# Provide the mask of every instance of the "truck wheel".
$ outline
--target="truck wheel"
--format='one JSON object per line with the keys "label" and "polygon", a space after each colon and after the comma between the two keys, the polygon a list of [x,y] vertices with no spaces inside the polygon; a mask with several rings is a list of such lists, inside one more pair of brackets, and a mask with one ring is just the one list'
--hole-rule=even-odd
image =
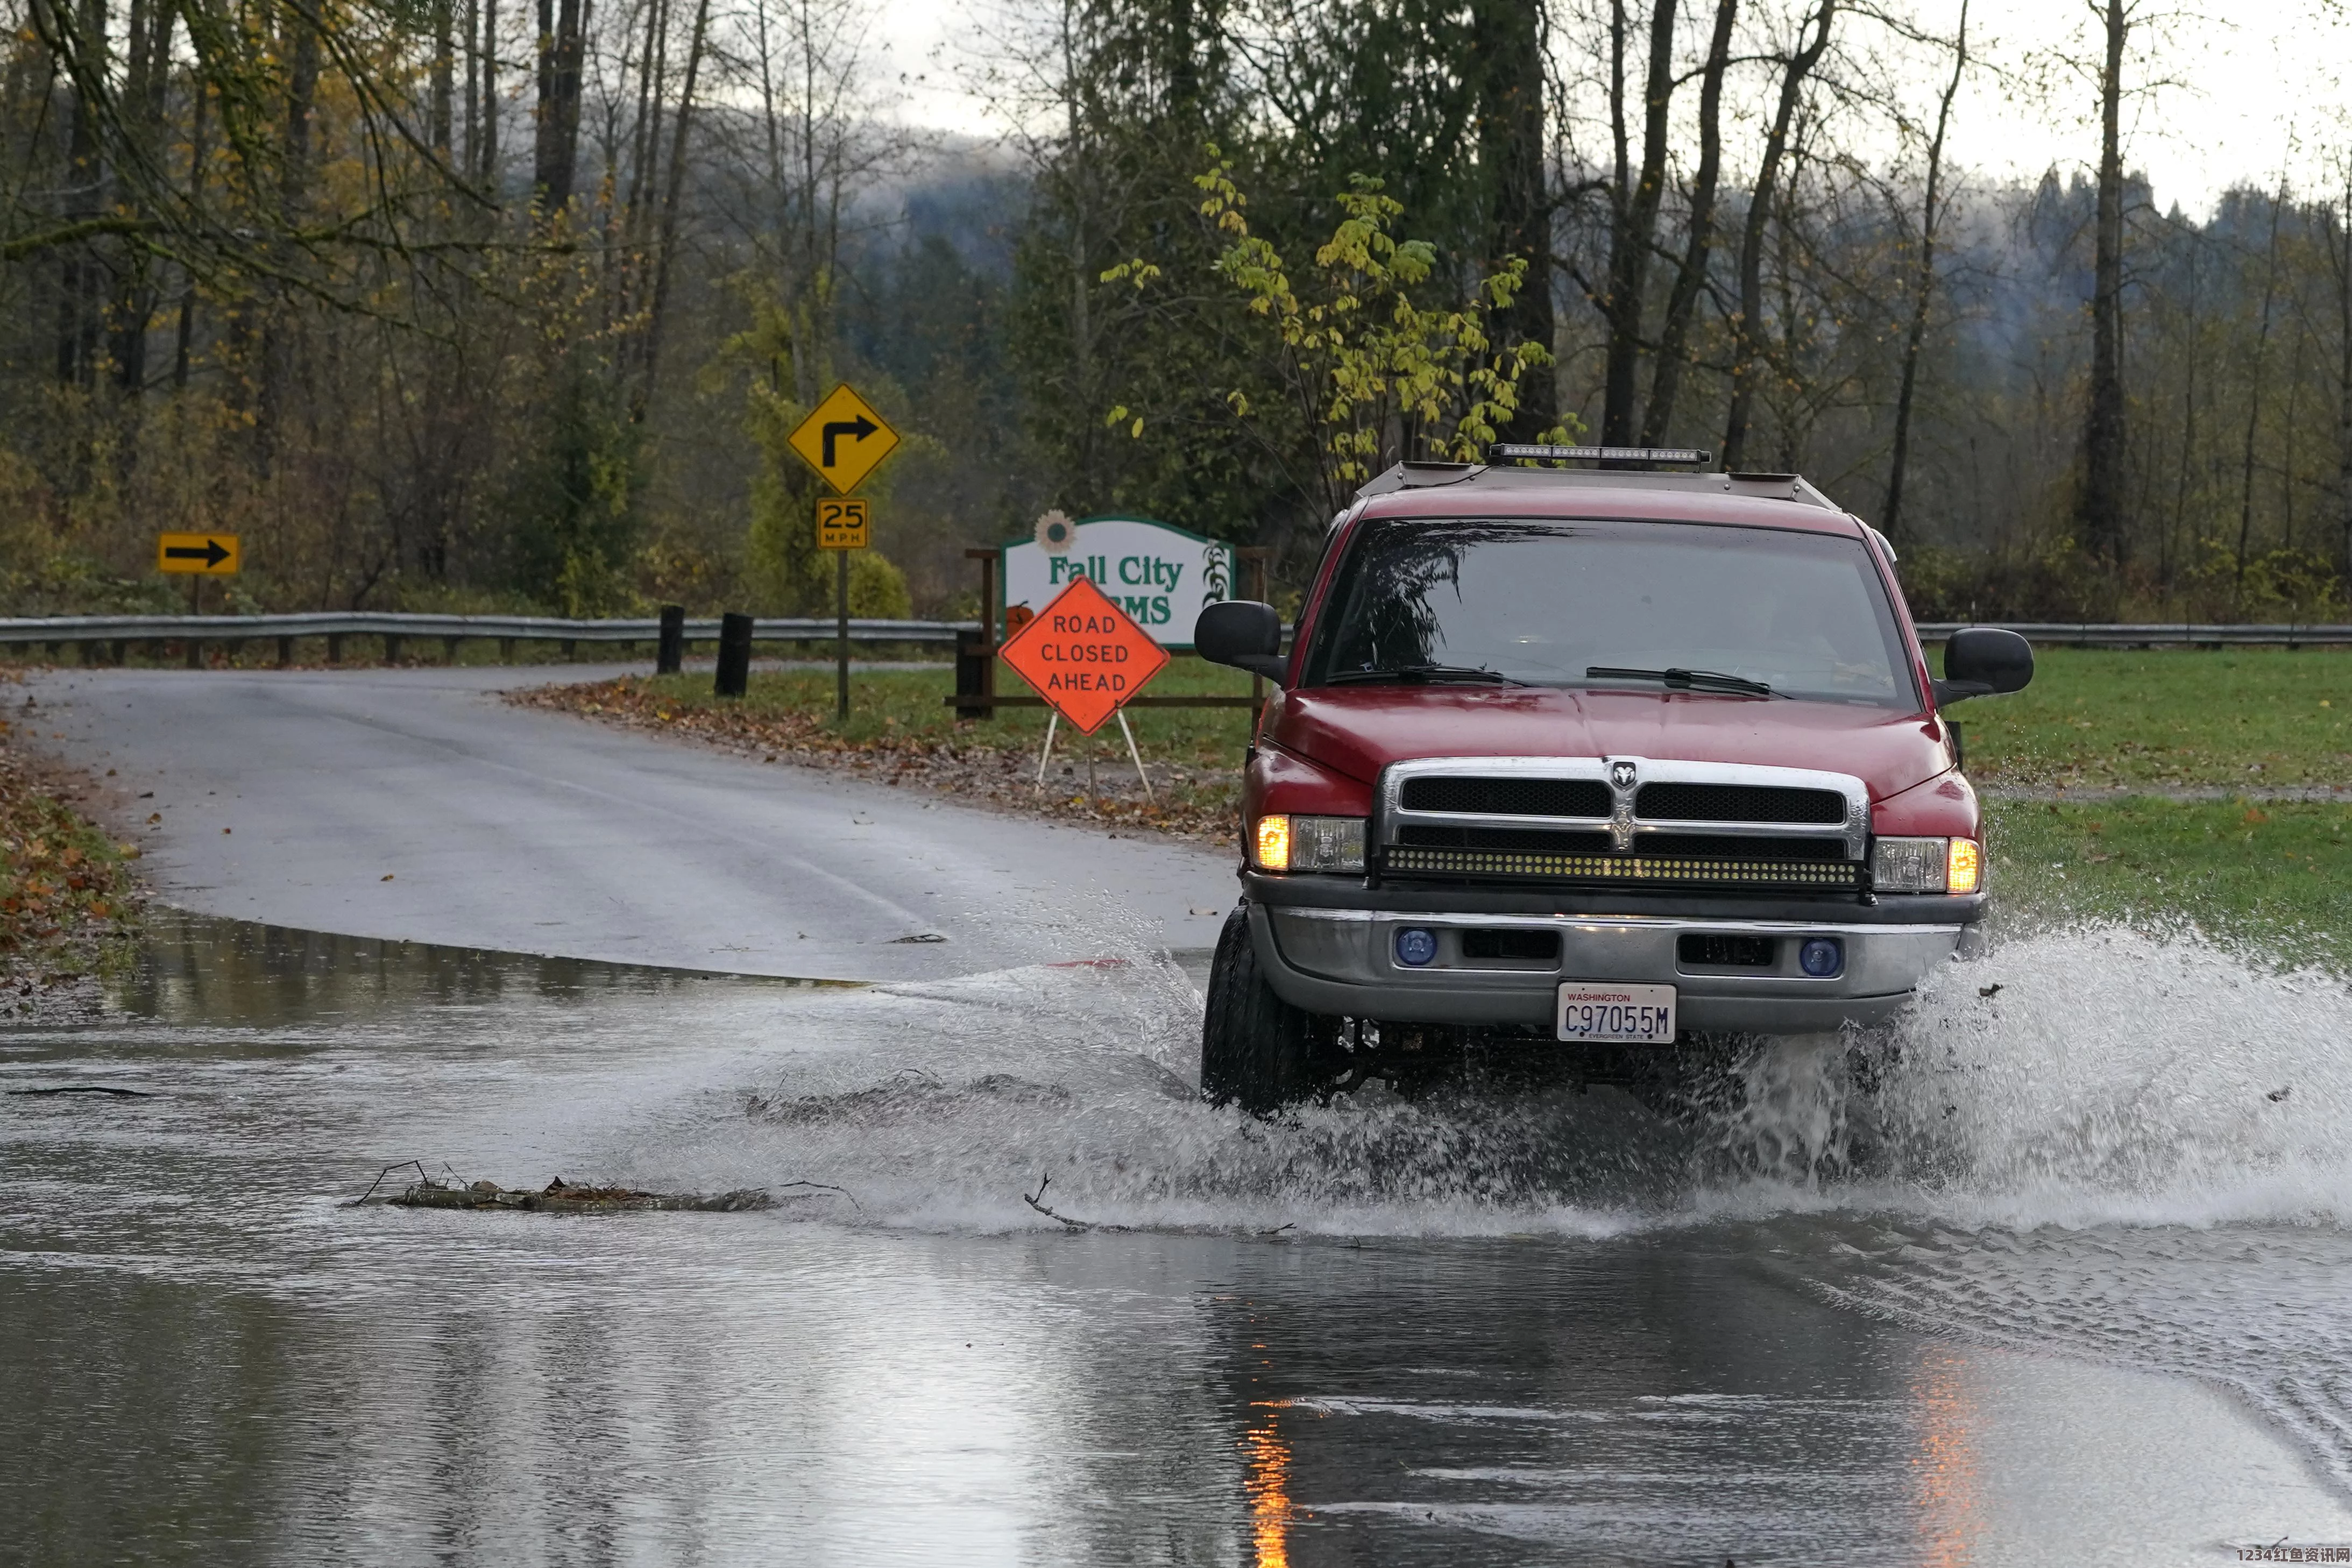
{"label": "truck wheel", "polygon": [[1328,1079],[1336,1021],[1290,1006],[1275,993],[1261,974],[1249,930],[1246,906],[1236,906],[1223,927],[1213,963],[1204,1014],[1200,1084],[1203,1096],[1217,1104],[1234,1103],[1254,1114],[1265,1114],[1316,1093]]}

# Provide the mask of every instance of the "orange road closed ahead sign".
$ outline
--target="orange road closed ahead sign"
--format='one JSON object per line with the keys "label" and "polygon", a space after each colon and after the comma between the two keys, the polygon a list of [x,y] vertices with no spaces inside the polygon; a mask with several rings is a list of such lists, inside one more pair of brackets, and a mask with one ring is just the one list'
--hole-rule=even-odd
{"label": "orange road closed ahead sign", "polygon": [[1001,653],[1005,662],[1044,696],[1045,702],[1085,734],[1092,735],[1166,665],[1171,655],[1087,578],[1078,578],[1009,639]]}

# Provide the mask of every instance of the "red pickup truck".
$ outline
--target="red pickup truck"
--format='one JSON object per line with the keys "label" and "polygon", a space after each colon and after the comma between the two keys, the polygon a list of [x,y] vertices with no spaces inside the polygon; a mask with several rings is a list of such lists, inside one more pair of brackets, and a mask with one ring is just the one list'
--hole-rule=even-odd
{"label": "red pickup truck", "polygon": [[2032,675],[2032,649],[2012,632],[1969,627],[1947,643],[1945,679],[1931,676],[1883,537],[1795,475],[1677,471],[1706,455],[1606,448],[1504,448],[1487,465],[1404,463],[1376,477],[1334,523],[1286,655],[1276,610],[1249,601],[1210,605],[1195,627],[1202,655],[1276,681],[1245,768],[1240,902],[1221,934],[1209,988],[1201,1061],[1203,1093],[1260,1113],[1370,1076],[1400,1082],[1465,1057],[1567,1065],[1581,1079],[1629,1081],[1763,1036],[1818,1034],[1885,1019],[1977,930],[1987,898],[1981,817],[1946,708],[1961,698],[2022,688]]}

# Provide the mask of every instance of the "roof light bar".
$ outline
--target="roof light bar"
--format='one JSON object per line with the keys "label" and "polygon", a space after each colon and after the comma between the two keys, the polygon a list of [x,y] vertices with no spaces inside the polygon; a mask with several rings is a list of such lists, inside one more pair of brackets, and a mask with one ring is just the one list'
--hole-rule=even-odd
{"label": "roof light bar", "polygon": [[1703,465],[1712,461],[1712,453],[1706,449],[1614,446],[1571,446],[1519,444],[1499,444],[1489,449],[1489,461],[1569,461],[1628,462],[1678,465]]}

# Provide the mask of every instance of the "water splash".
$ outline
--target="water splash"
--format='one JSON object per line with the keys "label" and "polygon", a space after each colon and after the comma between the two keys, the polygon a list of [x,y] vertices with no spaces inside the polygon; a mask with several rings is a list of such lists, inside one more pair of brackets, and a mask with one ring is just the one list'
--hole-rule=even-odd
{"label": "water splash", "polygon": [[1873,1104],[1888,1177],[1913,1189],[1918,1208],[1950,1219],[2019,1227],[2107,1223],[2196,1225],[2263,1220],[2343,1225],[2352,1214],[2352,996],[2339,978],[2318,971],[2273,971],[2190,935],[2158,938],[2111,926],[2058,931],[2001,947],[1985,961],[1940,972],[1892,1037],[1900,1059],[1888,1069]]}
{"label": "water splash", "polygon": [[1267,1122],[1202,1104],[1192,1091],[1202,998],[1183,969],[1106,923],[1099,959],[794,1002],[787,1035],[756,1051],[720,1103],[706,1093],[638,1151],[671,1166],[691,1155],[704,1181],[827,1181],[856,1193],[867,1218],[926,1228],[1051,1224],[1021,1200],[1048,1174],[1062,1212],[1118,1225],[1450,1234],[1564,1228],[1580,1233],[1844,1209],[1983,1226],[2342,1222],[2351,1216],[2352,997],[2326,974],[2270,971],[2190,936],[2159,938],[2106,926],[2043,933],[1935,976],[1910,1013],[1887,1031],[1771,1044],[1748,1055],[1714,1109],[1692,1120],[1663,1120],[1616,1091],[1492,1090],[1472,1082],[1410,1100],[1376,1086]]}

